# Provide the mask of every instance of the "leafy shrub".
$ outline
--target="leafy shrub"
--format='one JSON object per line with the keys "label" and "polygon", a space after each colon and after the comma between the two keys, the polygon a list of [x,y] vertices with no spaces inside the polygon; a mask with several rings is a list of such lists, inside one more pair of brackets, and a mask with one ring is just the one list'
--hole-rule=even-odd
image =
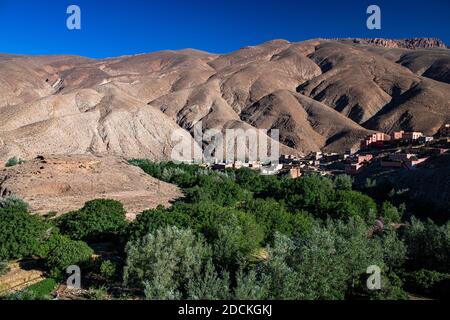
{"label": "leafy shrub", "polygon": [[443,226],[439,226],[430,220],[423,222],[414,218],[407,225],[404,232],[404,239],[407,246],[407,252],[408,260],[407,267],[413,270],[427,269],[444,273],[450,273],[450,222]]}
{"label": "leafy shrub", "polygon": [[57,223],[62,233],[67,235],[72,239],[89,241],[98,240],[102,240],[120,232],[126,225],[125,211],[122,204],[117,201],[100,199],[87,202],[83,208],[77,211],[66,214],[59,218],[58,217]]}
{"label": "leafy shrub", "polygon": [[5,164],[5,167],[11,167],[22,164],[23,162],[24,164],[24,161],[14,156],[15,157],[10,158]]}
{"label": "leafy shrub", "polygon": [[284,236],[277,234],[273,247],[268,248],[268,260],[260,264],[254,273],[250,272],[245,276],[239,275],[238,284],[234,293],[241,299],[277,299],[286,300],[309,299],[343,299],[346,288],[346,275],[343,266],[342,257],[335,252],[334,239],[323,229],[315,229],[303,244],[295,242]]}
{"label": "leafy shrub", "polygon": [[373,224],[375,221],[377,213],[377,207],[375,201],[368,196],[356,191],[336,191],[336,200],[333,204],[334,208],[330,213],[331,218],[346,220],[350,218],[360,217],[369,224]]}
{"label": "leafy shrub", "polygon": [[104,262],[103,260],[100,266],[100,273],[105,279],[112,280],[117,277],[117,265],[113,262],[110,260],[105,260]]}
{"label": "leafy shrub", "polygon": [[103,300],[101,301],[108,300],[110,297],[108,291],[106,287],[102,286],[103,287],[93,288],[89,288],[89,289],[86,294],[86,298],[89,300]]}
{"label": "leafy shrub", "polygon": [[333,181],[336,189],[339,190],[348,191],[352,190],[354,179],[350,176],[345,174],[341,174],[341,175],[336,176]]}
{"label": "leafy shrub", "polygon": [[62,246],[71,239],[66,236],[61,235],[57,230],[52,230],[51,233],[47,239],[41,243],[36,253],[40,258],[46,259],[49,255],[53,251],[60,246]]}
{"label": "leafy shrub", "polygon": [[64,271],[68,267],[72,265],[77,265],[90,260],[93,253],[93,250],[85,243],[81,241],[75,241],[68,238],[61,238],[56,247],[51,251],[48,254],[46,262],[48,267],[53,270]]}
{"label": "leafy shrub", "polygon": [[[185,196],[168,209],[162,207],[144,212],[128,227],[127,263],[124,276],[126,284],[143,290],[148,299],[213,299],[224,298],[247,299],[340,299],[351,297],[378,299],[404,299],[406,295],[402,288],[403,284],[397,273],[405,264],[406,246],[404,240],[399,239],[395,230],[388,230],[382,234],[370,237],[369,229],[379,214],[388,222],[400,222],[402,212],[387,202],[378,207],[374,200],[365,194],[352,190],[353,178],[343,175],[332,179],[315,175],[296,179],[262,176],[255,171],[246,169],[228,170],[224,173],[212,172],[196,166],[174,164],[169,162],[157,164],[144,160],[135,160],[131,162],[156,178],[179,185],[183,189]],[[383,271],[383,289],[375,293],[368,291],[366,285],[367,276],[366,271],[369,265],[378,265]]]}
{"label": "leafy shrub", "polygon": [[406,274],[405,279],[405,285],[408,290],[415,293],[420,294],[426,295],[438,298],[444,298],[450,295],[450,273],[440,273],[435,271],[425,270],[423,269],[418,271]]}
{"label": "leafy shrub", "polygon": [[245,259],[259,247],[263,239],[263,232],[260,226],[256,222],[254,217],[244,212],[230,211],[217,220],[217,225],[207,229],[211,234],[210,242],[212,243],[214,259],[218,264],[232,271],[237,267],[240,260]]}
{"label": "leafy shrub", "polygon": [[48,278],[30,286],[18,292],[9,295],[4,298],[6,300],[50,300],[52,292],[57,288],[58,284],[54,279]]}
{"label": "leafy shrub", "polygon": [[286,180],[284,184],[282,192],[278,195],[284,197],[287,207],[292,211],[301,210],[305,210],[311,213],[316,217],[325,219],[328,215],[329,211],[332,206],[335,194],[334,184],[332,180],[328,178],[316,175],[312,175],[299,179]]}
{"label": "leafy shrub", "polygon": [[141,238],[147,234],[168,226],[176,226],[180,228],[186,228],[191,226],[191,222],[192,218],[187,214],[183,212],[176,211],[175,209],[167,209],[161,206],[157,208],[152,210],[147,210],[138,215],[136,220],[129,225],[128,232],[128,238],[131,240],[136,240]]}
{"label": "leafy shrub", "polygon": [[255,218],[257,222],[262,228],[264,232],[265,242],[272,242],[275,234],[277,232],[287,235],[292,235],[292,214],[287,211],[280,203],[272,199],[255,199],[245,203],[241,207],[241,209],[252,214]]}
{"label": "leafy shrub", "polygon": [[316,223],[316,222],[311,216],[308,212],[303,211],[299,211],[292,215],[290,219],[291,233],[292,238],[296,239],[300,239],[306,236],[307,236],[307,234],[311,232],[314,227]]}
{"label": "leafy shrub", "polygon": [[5,208],[0,209],[0,259],[5,260],[10,260],[19,259],[31,256],[37,252],[41,243],[45,238],[49,227],[39,217],[29,214],[25,209],[22,204],[15,204],[12,206],[9,205]]}
{"label": "leafy shrub", "polygon": [[47,299],[49,298],[51,293],[55,290],[58,285],[56,281],[53,279],[49,278],[42,281],[36,284],[32,285],[25,290],[27,290],[33,293],[36,298],[41,299]]}
{"label": "leafy shrub", "polygon": [[0,261],[0,276],[1,276],[9,272],[10,271],[9,264],[7,261]]}
{"label": "leafy shrub", "polygon": [[[324,226],[316,225],[300,239],[291,239],[283,235],[277,234],[274,245],[267,248],[267,259],[259,263],[255,269],[246,272],[242,270],[237,274],[236,281],[237,285],[234,291],[236,299],[286,299],[290,300],[305,299],[341,299],[354,296],[369,295],[366,289],[367,267],[371,265],[378,265],[385,274],[389,273],[389,265],[394,266],[400,260],[404,259],[404,247],[401,241],[392,236],[388,239],[368,238],[367,234],[368,226],[360,219],[351,219],[347,222],[329,220]],[[405,294],[398,283],[390,278],[386,285],[376,298],[404,298]],[[391,256],[387,255],[384,247],[390,240],[389,248],[400,248]]]}
{"label": "leafy shrub", "polygon": [[402,215],[401,214],[397,208],[389,202],[383,202],[382,206],[381,207],[381,215],[386,223],[397,223],[401,222]]}
{"label": "leafy shrub", "polygon": [[394,272],[390,272],[386,274],[388,275],[382,274],[381,282],[382,286],[381,290],[370,291],[367,296],[372,300],[408,300],[409,298],[408,294],[402,289],[403,283],[399,277]]}
{"label": "leafy shrub", "polygon": [[176,226],[179,228],[189,228],[195,232],[200,232],[214,249],[214,257],[216,261],[220,261],[229,266],[233,265],[240,258],[248,255],[262,244],[264,236],[264,231],[261,225],[257,223],[254,215],[234,208],[227,207],[223,207],[211,201],[203,201],[198,203],[189,204],[177,203],[170,209],[159,208],[147,211],[138,216],[137,220],[131,224],[129,230],[130,240],[136,240],[147,234],[168,226]]}
{"label": "leafy shrub", "polygon": [[11,196],[4,198],[0,198],[0,209],[7,209],[11,210],[27,212],[29,207],[27,203],[20,198],[16,196]]}
{"label": "leafy shrub", "polygon": [[[188,292],[193,288],[202,289],[203,295],[209,292],[220,292],[220,290],[210,289],[206,287],[201,288],[194,286],[195,282],[200,281],[213,287],[218,286],[222,288],[222,282],[213,269],[212,265],[208,266],[211,250],[202,239],[198,237],[190,230],[183,230],[176,227],[167,227],[149,234],[142,239],[128,243],[126,248],[127,258],[124,273],[124,281],[126,285],[144,290],[147,298],[152,300],[188,298],[192,295]],[[198,298],[205,298],[199,296],[200,290],[194,290]]]}

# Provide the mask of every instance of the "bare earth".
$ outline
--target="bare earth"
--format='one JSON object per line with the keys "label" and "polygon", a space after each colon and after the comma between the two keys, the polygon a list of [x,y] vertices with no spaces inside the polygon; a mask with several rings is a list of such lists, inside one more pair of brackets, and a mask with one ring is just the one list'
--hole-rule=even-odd
{"label": "bare earth", "polygon": [[328,151],[341,151],[357,145],[361,137],[373,130],[389,132],[399,129],[421,131],[433,135],[444,122],[450,122],[450,50],[440,41],[433,39],[390,40],[386,39],[344,39],[336,40],[316,39],[297,43],[277,39],[260,45],[246,47],[232,53],[220,55],[194,50],[167,51],[99,60],[70,56],[36,56],[0,55],[0,164],[14,155],[29,160],[40,154],[106,154],[131,158],[168,159],[175,143],[170,137],[176,128],[186,135],[186,143],[190,143],[194,125],[201,120],[205,129],[250,128],[279,129],[283,153],[306,153],[322,149]]}
{"label": "bare earth", "polygon": [[169,206],[170,201],[182,196],[177,187],[155,179],[146,174],[140,169],[130,165],[125,161],[110,157],[100,157],[89,155],[73,155],[71,156],[48,156],[30,161],[20,165],[0,171],[0,196],[17,195],[30,204],[32,211],[41,214],[52,212],[62,214],[83,207],[85,202],[95,199],[103,198],[121,201],[128,213],[128,218],[133,219],[136,214],[159,205]]}

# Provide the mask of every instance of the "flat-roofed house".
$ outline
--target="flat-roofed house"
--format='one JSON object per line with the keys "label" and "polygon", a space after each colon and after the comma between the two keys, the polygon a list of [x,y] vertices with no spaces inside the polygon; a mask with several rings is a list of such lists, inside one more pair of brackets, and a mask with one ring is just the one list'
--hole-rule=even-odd
{"label": "flat-roofed house", "polygon": [[384,146],[385,142],[391,140],[391,136],[388,135],[384,133],[376,132],[378,133],[373,133],[372,135],[368,136],[364,139],[361,142],[360,147],[362,150],[373,147],[380,147]]}
{"label": "flat-roofed house", "polygon": [[401,140],[403,138],[403,134],[406,132],[402,131],[394,131],[391,135],[391,140]]}
{"label": "flat-roofed house", "polygon": [[386,158],[381,160],[381,166],[383,167],[398,168],[404,168],[411,169],[424,162],[429,159],[427,158],[429,157],[419,158],[417,154],[403,153],[393,153],[395,154],[391,154]]}
{"label": "flat-roofed house", "polygon": [[405,141],[412,142],[416,141],[422,137],[424,136],[422,132],[404,132],[402,140]]}

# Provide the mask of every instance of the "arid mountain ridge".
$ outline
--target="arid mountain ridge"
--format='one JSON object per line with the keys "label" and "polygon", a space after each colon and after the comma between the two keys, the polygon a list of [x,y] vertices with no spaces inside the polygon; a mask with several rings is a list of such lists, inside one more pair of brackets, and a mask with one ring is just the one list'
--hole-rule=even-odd
{"label": "arid mountain ridge", "polygon": [[58,55],[42,56],[0,55],[0,163],[13,156],[30,159],[42,154],[57,154],[61,155],[82,154],[111,155],[130,158],[168,159],[176,142],[170,138],[175,129],[183,129],[187,139],[191,139],[194,125],[201,120],[205,129],[250,128],[279,129],[283,153],[307,153],[320,150],[339,151],[358,145],[359,140],[374,130],[388,132],[400,129],[422,131],[427,134],[434,134],[444,122],[450,122],[450,52],[441,41],[434,39],[389,40],[385,39],[340,39],[334,40],[317,39],[295,43],[279,39],[256,46],[249,46],[228,54],[215,54],[189,49],[96,60],[82,57]]}

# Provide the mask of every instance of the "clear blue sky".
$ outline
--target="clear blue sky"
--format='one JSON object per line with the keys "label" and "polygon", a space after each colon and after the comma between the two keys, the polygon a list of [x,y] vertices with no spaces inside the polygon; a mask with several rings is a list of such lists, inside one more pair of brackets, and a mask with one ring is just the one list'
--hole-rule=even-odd
{"label": "clear blue sky", "polygon": [[[155,51],[165,49],[195,48],[211,52],[222,53],[233,51],[245,46],[257,44],[274,39],[297,41],[320,37],[384,37],[393,38],[416,37],[438,37],[450,45],[450,0],[375,0],[371,1],[361,0],[322,1],[316,0],[149,0],[0,0],[0,53],[38,54],[75,54],[92,57],[107,57]],[[382,31],[371,31],[366,28],[366,10],[369,4],[378,4],[382,10]],[[66,27],[66,10],[69,4],[78,4],[82,11],[82,31],[69,31]]]}

